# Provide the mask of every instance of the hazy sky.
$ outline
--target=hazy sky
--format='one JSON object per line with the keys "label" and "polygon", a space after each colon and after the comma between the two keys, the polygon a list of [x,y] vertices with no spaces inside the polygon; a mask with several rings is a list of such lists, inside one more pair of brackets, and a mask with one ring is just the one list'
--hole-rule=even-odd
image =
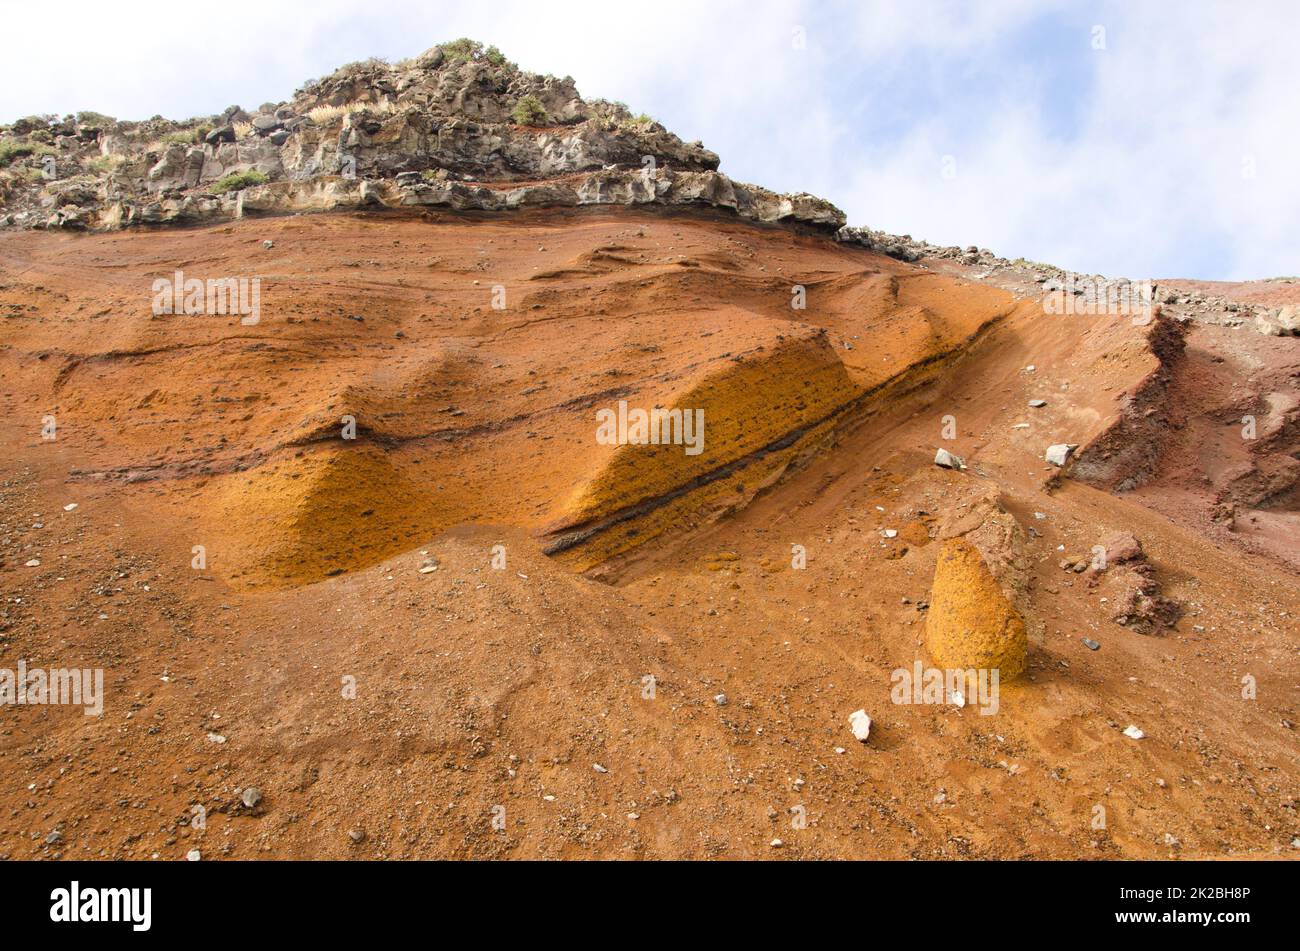
{"label": "hazy sky", "polygon": [[1251,278],[1300,273],[1300,13],[1294,0],[1119,2],[887,0],[657,0],[653,3],[498,0],[476,3],[225,0],[220,4],[64,0],[56,6],[3,0],[4,56],[0,58],[0,118],[91,109],[124,118],[185,117],[287,99],[301,82],[370,55],[397,60],[463,34],[496,46],[527,70],[573,76],[583,96],[623,100],[689,140],[702,139],[733,177],[783,191],[808,191],[836,202],[855,223],[945,244],[973,244],[1082,271],[1139,277]]}

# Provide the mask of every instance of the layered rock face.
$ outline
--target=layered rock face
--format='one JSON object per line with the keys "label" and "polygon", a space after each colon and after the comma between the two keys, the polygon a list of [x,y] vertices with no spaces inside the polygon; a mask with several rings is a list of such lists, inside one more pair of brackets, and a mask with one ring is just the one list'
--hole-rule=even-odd
{"label": "layered rock face", "polygon": [[351,64],[322,79],[306,83],[288,103],[267,103],[251,114],[236,105],[215,116],[178,123],[159,118],[125,123],[89,112],[63,118],[30,117],[0,130],[0,226],[109,229],[133,225],[238,217],[251,212],[294,212],[389,206],[441,206],[459,210],[503,211],[521,207],[619,204],[706,205],[758,221],[797,223],[833,232],[844,224],[844,215],[830,203],[805,194],[787,196],[735,182],[718,172],[719,157],[698,142],[686,143],[647,116],[633,116],[623,104],[583,100],[571,79],[525,73],[495,50],[466,40],[436,46],[416,58],[392,65],[376,60]]}

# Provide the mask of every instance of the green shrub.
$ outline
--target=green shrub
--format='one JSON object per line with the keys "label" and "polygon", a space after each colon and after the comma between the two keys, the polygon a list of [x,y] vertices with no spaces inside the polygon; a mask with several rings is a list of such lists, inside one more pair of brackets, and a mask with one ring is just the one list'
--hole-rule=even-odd
{"label": "green shrub", "polygon": [[483,52],[483,44],[468,38],[461,38],[442,45],[443,53],[448,60],[455,62],[467,62],[479,58]]}
{"label": "green shrub", "polygon": [[498,67],[516,68],[496,46],[485,47],[483,43],[467,38],[461,38],[441,45],[444,56],[450,62],[457,63],[482,61]]}
{"label": "green shrub", "polygon": [[102,128],[106,126],[114,125],[115,121],[114,118],[94,111],[81,111],[76,114],[75,120],[78,125],[83,125]]}
{"label": "green shrub", "polygon": [[501,52],[496,46],[490,46],[482,53],[482,58],[493,66],[502,67],[513,67],[514,65]]}
{"label": "green shrub", "polygon": [[0,140],[0,167],[7,167],[16,159],[34,155],[54,154],[56,150],[50,146],[43,143],[7,138]]}
{"label": "green shrub", "polygon": [[125,163],[125,157],[117,154],[99,156],[87,162],[86,167],[97,174],[104,174],[115,170]]}
{"label": "green shrub", "polygon": [[[366,59],[352,62],[345,65],[335,72],[339,73],[347,73],[389,66],[388,61],[380,57],[370,57]],[[272,106],[272,109],[263,109],[263,111],[272,112],[276,104],[267,104]]]}
{"label": "green shrub", "polygon": [[518,101],[512,112],[512,117],[517,124],[531,126],[538,126],[546,124],[548,116],[545,109],[541,102],[532,94],[528,94]]}
{"label": "green shrub", "polygon": [[270,180],[266,174],[253,170],[228,175],[218,180],[212,187],[211,191],[215,194],[222,194],[232,190],[236,191],[256,185],[264,184]]}

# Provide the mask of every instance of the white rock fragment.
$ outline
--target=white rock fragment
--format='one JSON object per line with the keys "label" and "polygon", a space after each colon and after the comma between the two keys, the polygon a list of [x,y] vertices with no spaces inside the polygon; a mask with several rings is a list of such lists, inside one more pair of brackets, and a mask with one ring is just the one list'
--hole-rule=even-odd
{"label": "white rock fragment", "polygon": [[201,857],[201,853],[197,848],[186,852],[186,860],[192,862],[200,861]]}
{"label": "white rock fragment", "polygon": [[1032,408],[1042,408],[1047,406],[1047,401],[1040,399],[1034,399],[1029,401],[1028,405]]}
{"label": "white rock fragment", "polygon": [[598,773],[604,774],[608,772],[607,768],[602,765],[598,763],[592,763],[592,769]]}
{"label": "white rock fragment", "polygon": [[781,848],[784,844],[782,840],[778,838],[774,838],[769,844],[771,848]]}
{"label": "white rock fragment", "polygon": [[227,738],[225,736],[212,732],[208,732],[207,739],[211,742],[218,744],[223,744],[227,742]]}
{"label": "white rock fragment", "polygon": [[716,705],[720,706],[724,706],[728,703],[728,699],[725,693],[720,693],[713,698]]}
{"label": "white rock fragment", "polygon": [[1058,467],[1063,467],[1068,461],[1070,457],[1078,446],[1075,444],[1056,444],[1048,447],[1045,456],[1045,461]]}
{"label": "white rock fragment", "polygon": [[42,563],[37,559],[30,559],[25,564],[26,567],[39,567]]}
{"label": "white rock fragment", "polygon": [[857,740],[864,743],[868,741],[872,719],[866,713],[864,709],[860,709],[850,714],[849,721],[852,733]]}
{"label": "white rock fragment", "polygon": [[890,539],[897,537],[898,533],[896,529],[884,529],[881,533],[885,538]]}
{"label": "white rock fragment", "polygon": [[940,467],[956,470],[965,468],[964,461],[959,457],[942,448],[937,450],[934,460],[934,464]]}
{"label": "white rock fragment", "polygon": [[1134,725],[1129,725],[1124,729],[1123,733],[1130,738],[1136,740],[1144,739],[1145,735],[1141,729]]}
{"label": "white rock fragment", "polygon": [[63,509],[66,512],[70,512],[74,510],[78,507],[78,503],[71,503],[64,506]]}

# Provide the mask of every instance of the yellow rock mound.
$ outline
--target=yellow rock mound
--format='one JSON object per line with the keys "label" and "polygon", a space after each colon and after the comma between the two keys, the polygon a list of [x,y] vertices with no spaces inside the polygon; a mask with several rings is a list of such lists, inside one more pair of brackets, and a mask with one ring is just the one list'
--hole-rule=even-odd
{"label": "yellow rock mound", "polygon": [[944,543],[939,555],[934,578],[926,629],[926,648],[936,665],[946,669],[997,668],[1002,681],[1008,680],[1021,674],[1026,666],[1027,636],[1024,620],[1008,599],[976,548],[964,538],[953,538]]}

